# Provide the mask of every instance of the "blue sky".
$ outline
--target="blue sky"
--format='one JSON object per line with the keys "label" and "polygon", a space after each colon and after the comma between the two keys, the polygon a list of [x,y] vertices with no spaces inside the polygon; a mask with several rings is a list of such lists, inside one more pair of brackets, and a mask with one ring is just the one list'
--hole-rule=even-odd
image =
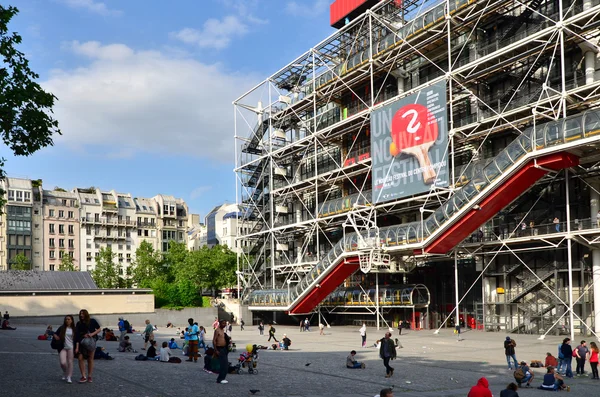
{"label": "blue sky", "polygon": [[55,145],[28,157],[14,157],[3,146],[0,155],[7,159],[5,168],[9,176],[43,178],[45,189],[97,186],[148,198],[158,193],[171,194],[186,200],[192,211],[204,217],[212,207],[222,202],[235,200],[235,187],[233,143],[233,100],[333,32],[329,25],[329,0],[179,0],[166,3],[153,0],[14,0],[9,3],[21,10],[8,28],[23,35],[21,50],[26,53],[43,86],[60,98],[54,110],[64,135],[55,138]]}

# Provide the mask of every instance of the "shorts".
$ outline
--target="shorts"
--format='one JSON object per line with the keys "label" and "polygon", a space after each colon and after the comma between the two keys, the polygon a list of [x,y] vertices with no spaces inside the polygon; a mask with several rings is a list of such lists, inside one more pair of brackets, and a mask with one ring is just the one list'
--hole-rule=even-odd
{"label": "shorts", "polygon": [[150,342],[149,341],[149,336],[145,336],[144,341],[146,343]]}

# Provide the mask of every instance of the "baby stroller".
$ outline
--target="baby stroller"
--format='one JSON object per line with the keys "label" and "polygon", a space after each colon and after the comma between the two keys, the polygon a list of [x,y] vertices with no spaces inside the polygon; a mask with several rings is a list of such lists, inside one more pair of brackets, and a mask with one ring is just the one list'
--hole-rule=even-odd
{"label": "baby stroller", "polygon": [[240,367],[238,370],[238,374],[242,374],[244,368],[248,368],[248,374],[258,374],[257,366],[258,356],[258,352],[257,345],[246,345],[246,352],[241,353],[238,360]]}

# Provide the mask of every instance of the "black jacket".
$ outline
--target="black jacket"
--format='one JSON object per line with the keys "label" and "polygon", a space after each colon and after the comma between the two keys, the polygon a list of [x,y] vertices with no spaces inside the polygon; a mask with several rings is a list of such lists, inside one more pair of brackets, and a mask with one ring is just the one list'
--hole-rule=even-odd
{"label": "black jacket", "polygon": [[564,359],[568,360],[572,359],[572,352],[573,354],[572,346],[569,344],[563,343],[561,347],[561,351],[563,355]]}
{"label": "black jacket", "polygon": [[515,354],[515,348],[512,342],[512,340],[509,341],[507,340],[504,341],[505,355],[510,356]]}

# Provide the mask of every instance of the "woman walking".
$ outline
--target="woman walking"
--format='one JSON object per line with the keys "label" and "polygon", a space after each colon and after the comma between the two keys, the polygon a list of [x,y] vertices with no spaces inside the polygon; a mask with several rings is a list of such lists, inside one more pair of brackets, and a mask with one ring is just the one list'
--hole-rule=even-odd
{"label": "woman walking", "polygon": [[600,352],[598,347],[596,343],[591,341],[590,346],[590,352],[588,353],[590,365],[592,370],[592,379],[600,379],[599,376],[598,372],[599,352]]}
{"label": "woman walking", "polygon": [[[93,382],[92,378],[94,365],[94,356],[96,344],[95,342],[96,336],[101,330],[100,326],[96,320],[91,318],[88,311],[83,308],[79,313],[79,320],[76,325],[75,330],[75,354],[78,358],[78,362],[81,375],[79,383],[91,383]],[[85,365],[86,360],[88,365],[87,376],[86,378]]]}
{"label": "woman walking", "polygon": [[147,345],[150,340],[154,340],[153,327],[150,323],[150,319],[146,319],[145,322],[146,326],[144,332],[144,346],[141,350],[146,350]]}
{"label": "woman walking", "polygon": [[363,348],[366,347],[366,325],[367,324],[363,323],[361,328],[359,330],[362,341],[362,346]]}
{"label": "woman walking", "polygon": [[67,384],[72,384],[72,377],[74,357],[73,352],[74,348],[75,324],[74,319],[72,315],[68,315],[64,317],[63,323],[53,335],[54,340],[58,341],[59,343],[58,349],[60,365],[63,371],[63,375],[62,380],[66,380]]}

